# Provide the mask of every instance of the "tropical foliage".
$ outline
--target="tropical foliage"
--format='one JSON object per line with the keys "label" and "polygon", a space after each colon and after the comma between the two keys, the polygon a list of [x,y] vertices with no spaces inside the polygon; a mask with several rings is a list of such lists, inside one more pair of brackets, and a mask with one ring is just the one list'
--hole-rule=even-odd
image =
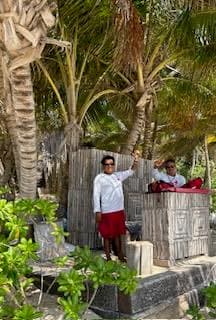
{"label": "tropical foliage", "polygon": [[42,52],[48,40],[47,35],[47,31],[55,24],[55,19],[51,11],[51,7],[47,2],[39,1],[22,1],[18,4],[17,1],[5,1],[1,2],[0,9],[1,18],[0,23],[0,36],[1,40],[0,55],[0,92],[2,112],[4,114],[5,124],[9,134],[15,160],[16,172],[20,193],[23,198],[34,198],[36,195],[36,174],[37,158],[35,108],[34,102],[32,81],[31,76],[30,63],[40,58]]}
{"label": "tropical foliage", "polygon": [[[10,201],[0,199],[0,319],[36,319],[40,314],[27,302],[25,293],[33,281],[28,277],[31,270],[28,266],[29,259],[35,259],[36,245],[26,238],[28,219],[42,212],[46,220],[53,225],[55,236],[63,234],[55,224],[56,205],[39,200],[32,201],[36,196],[37,141],[36,133],[45,133],[63,129],[65,139],[59,147],[66,145],[69,162],[73,166],[72,153],[83,144],[117,152],[131,153],[136,146],[142,151],[143,158],[150,159],[160,157],[175,156],[187,176],[201,175],[208,187],[215,187],[215,152],[216,84],[215,80],[216,44],[216,4],[210,0],[146,0],[65,0],[46,1],[40,0],[3,0],[0,4],[0,133],[1,185],[13,183],[13,199],[17,194],[17,185],[21,197],[30,199]],[[92,257],[88,249],[77,249],[73,256],[75,263],[74,270],[59,277],[60,290],[64,295],[60,302],[68,318],[77,319],[85,314],[85,309],[91,302],[100,284],[117,284],[121,290],[128,292],[135,288],[134,274],[126,268],[112,262],[105,263],[98,257]],[[86,305],[82,299],[82,294],[88,286],[90,280],[93,284],[94,292],[92,298],[88,298]],[[215,294],[215,286],[211,286],[205,293],[209,302]],[[192,315],[202,320],[202,314],[195,308]],[[207,301],[212,310],[216,306]],[[214,198],[211,210],[215,210]],[[77,285],[71,287],[71,281]]]}
{"label": "tropical foliage", "polygon": [[82,249],[78,247],[72,254],[74,260],[74,264],[73,268],[67,272],[61,273],[58,279],[59,286],[58,291],[64,294],[63,298],[59,298],[59,302],[65,313],[65,319],[72,319],[77,320],[82,319],[86,319],[86,314],[94,299],[100,286],[105,285],[116,285],[120,290],[126,294],[132,293],[136,289],[137,283],[137,279],[135,278],[136,272],[129,269],[126,265],[113,261],[106,261],[99,256],[96,256],[86,247]]}
{"label": "tropical foliage", "polygon": [[[13,167],[16,166],[16,178],[22,196],[34,197],[36,185],[36,153],[35,126],[34,111],[36,111],[38,129],[44,133],[58,129],[63,129],[65,140],[60,146],[67,144],[70,158],[71,152],[78,149],[83,144],[125,153],[130,153],[136,145],[142,152],[143,157],[149,159],[170,156],[185,157],[185,161],[193,166],[193,156],[197,149],[203,149],[207,165],[212,159],[214,144],[208,143],[209,137],[215,135],[215,26],[214,22],[216,11],[213,1],[167,1],[155,0],[141,1],[137,0],[117,1],[106,0],[70,1],[57,0],[56,7],[39,6],[41,20],[33,19],[31,25],[25,24],[16,26],[16,21],[12,21],[4,14],[6,7],[2,5],[1,10],[5,28],[6,24],[15,23],[17,33],[12,35],[17,41],[16,55],[22,51],[22,67],[40,57],[35,51],[42,53],[45,43],[50,44],[45,49],[42,59],[32,66],[36,106],[33,101],[26,108],[27,112],[25,118],[23,108],[17,104],[14,108],[3,92],[11,92],[12,102],[15,97],[9,89],[17,86],[21,79],[16,78],[11,86],[7,79],[9,62],[1,71],[2,79],[0,87],[8,83],[8,90],[1,90],[1,122],[2,150],[8,149],[0,154],[5,175],[2,183],[7,183],[14,174]],[[2,36],[3,45],[1,49],[2,59],[1,67],[9,51],[4,50],[10,42]],[[23,147],[27,127],[22,121],[30,121],[30,113],[32,118],[30,127],[32,134],[28,130],[28,137]],[[51,12],[55,13],[57,19],[48,39],[46,32],[55,23]],[[22,19],[22,12],[15,4],[13,8]],[[30,59],[24,47],[36,54]],[[41,34],[33,26],[39,30],[45,23],[46,27]],[[29,68],[28,89],[32,86]],[[24,0],[26,15],[30,14]],[[14,160],[9,161],[12,152]],[[21,113],[17,120],[13,118]],[[35,31],[37,36],[33,37]]]}
{"label": "tropical foliage", "polygon": [[[45,221],[53,226],[53,234],[59,242],[64,234],[59,228],[56,223],[56,204],[45,200],[37,200],[23,199],[10,202],[4,199],[0,199],[0,228],[1,232],[0,241],[0,317],[3,320],[33,320],[41,317],[40,306],[34,306],[28,296],[28,292],[32,287],[34,282],[31,264],[38,259],[37,252],[39,246],[30,239],[26,238],[29,227],[27,220],[36,224],[35,219],[39,215],[45,219]],[[105,284],[110,284],[117,285],[119,289],[126,293],[132,292],[136,287],[137,282],[134,271],[119,263],[111,261],[107,263],[99,256],[92,254],[88,248],[81,249],[77,248],[72,255],[74,262],[73,268],[67,272],[62,273],[59,277],[58,281],[59,285],[59,292],[63,293],[64,297],[59,298],[59,302],[64,311],[66,319],[85,319],[86,308],[90,306],[96,294],[98,287]],[[64,266],[68,259],[66,256],[58,259],[55,264]],[[89,297],[89,287],[90,282],[93,287],[93,295]],[[3,196],[8,190],[2,188],[1,192]],[[83,293],[87,293],[86,302],[83,297]]]}
{"label": "tropical foliage", "polygon": [[[34,217],[42,214],[41,210],[46,209],[45,212],[44,218],[55,227],[55,231],[57,235],[57,226],[54,222],[56,219],[55,214],[56,204],[47,202],[43,200],[20,199],[13,202],[2,199],[0,201],[0,228],[1,232],[0,241],[0,282],[1,286],[0,293],[0,318],[7,320],[11,319],[28,320],[36,319],[41,316],[41,313],[28,301],[27,292],[31,287],[33,283],[33,279],[30,277],[32,270],[30,266],[30,261],[37,260],[37,253],[38,245],[26,237],[29,229],[28,221],[32,220],[34,223]],[[1,190],[2,197],[7,192],[6,188]]]}
{"label": "tropical foliage", "polygon": [[191,317],[192,315],[192,320],[197,320],[214,319],[216,316],[216,285],[213,283],[210,284],[210,285],[202,290],[202,293],[204,297],[205,303],[205,308],[204,306],[201,310],[198,306],[194,305],[190,307],[190,308],[187,312]]}

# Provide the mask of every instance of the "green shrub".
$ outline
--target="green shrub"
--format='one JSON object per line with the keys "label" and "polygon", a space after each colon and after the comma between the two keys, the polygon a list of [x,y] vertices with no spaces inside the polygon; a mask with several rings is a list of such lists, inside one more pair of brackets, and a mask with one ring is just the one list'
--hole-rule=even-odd
{"label": "green shrub", "polygon": [[[37,259],[36,252],[39,246],[31,240],[33,239],[27,239],[28,226],[28,222],[35,219],[39,215],[48,223],[52,224],[54,228],[53,234],[59,239],[65,234],[55,223],[56,220],[55,213],[57,205],[46,200],[18,200],[13,202],[9,202],[4,199],[0,199],[0,320],[32,320],[37,319],[42,315],[38,310],[28,303],[26,293],[30,288],[33,283],[33,279],[29,277],[33,269],[29,266],[29,262]],[[63,293],[63,297],[59,298],[59,302],[65,313],[65,319],[81,319],[85,317],[86,310],[91,304],[95,296],[99,286],[107,284],[117,285],[122,292],[129,293],[136,289],[137,281],[135,277],[135,271],[131,270],[123,264],[112,261],[106,262],[101,257],[93,255],[87,247],[83,249],[77,248],[72,254],[74,261],[73,269],[61,274],[58,279],[59,287],[59,292]],[[55,262],[59,265],[64,266],[67,261],[67,257],[61,257]],[[93,294],[89,294],[90,290],[89,283],[93,289]]]}
{"label": "green shrub", "polygon": [[216,319],[216,284],[212,283],[208,286],[208,287],[203,289],[202,292],[205,298],[205,305],[207,308],[207,312],[202,311],[199,307],[195,305],[191,306],[187,312],[187,314],[188,314],[192,316],[192,320],[201,320],[212,319]]}
{"label": "green shrub", "polygon": [[85,314],[92,303],[99,287],[105,285],[116,285],[120,290],[126,294],[133,292],[136,288],[137,284],[136,272],[130,269],[125,265],[119,262],[113,261],[106,261],[101,257],[94,254],[86,247],[82,249],[78,247],[72,254],[74,261],[73,269],[72,269],[67,272],[61,273],[58,279],[59,286],[58,290],[63,293],[64,297],[58,300],[65,313],[65,319],[71,319],[76,320],[85,319]]}
{"label": "green shrub", "polygon": [[[28,226],[28,222],[40,213],[46,220],[54,224],[55,219],[55,212],[57,205],[52,203],[44,202],[40,200],[18,200],[13,202],[9,202],[4,199],[0,199],[0,284],[0,320],[7,320],[11,319],[16,320],[31,320],[39,318],[41,314],[33,306],[29,305],[26,296],[26,292],[32,284],[34,280],[29,277],[32,270],[29,266],[29,262],[37,259],[36,252],[38,248],[37,244],[33,243],[32,239],[27,239]],[[47,207],[47,211],[43,209]]]}

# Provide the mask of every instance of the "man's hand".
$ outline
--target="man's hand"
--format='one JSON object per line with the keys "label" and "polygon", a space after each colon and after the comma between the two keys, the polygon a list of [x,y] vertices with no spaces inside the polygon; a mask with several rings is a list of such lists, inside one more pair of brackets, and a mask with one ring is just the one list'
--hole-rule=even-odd
{"label": "man's hand", "polygon": [[164,166],[164,161],[162,160],[155,160],[154,163],[154,168],[157,169],[162,169]]}
{"label": "man's hand", "polygon": [[133,170],[137,168],[137,165],[139,161],[141,155],[139,150],[135,150],[131,155],[133,156],[134,160],[132,165],[131,168]]}
{"label": "man's hand", "polygon": [[96,223],[99,223],[101,221],[102,217],[102,213],[100,212],[96,212]]}

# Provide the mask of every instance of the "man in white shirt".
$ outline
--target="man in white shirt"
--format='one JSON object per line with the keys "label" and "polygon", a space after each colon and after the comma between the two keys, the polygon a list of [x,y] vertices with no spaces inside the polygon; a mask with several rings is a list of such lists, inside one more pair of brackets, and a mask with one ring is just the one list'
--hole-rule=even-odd
{"label": "man in white shirt", "polygon": [[[186,182],[185,177],[179,174],[177,174],[176,163],[175,165],[175,160],[171,159],[169,159],[163,162],[159,161],[158,160],[154,162],[154,169],[152,170],[152,174],[153,178],[157,181],[162,181],[170,184],[175,187],[182,187]],[[164,167],[166,169],[166,173],[161,171]]]}
{"label": "man in white shirt", "polygon": [[104,157],[101,162],[103,166],[103,173],[97,175],[94,180],[93,195],[94,211],[96,215],[96,221],[98,225],[98,229],[104,241],[104,249],[106,256],[107,260],[111,260],[110,253],[110,240],[114,240],[116,250],[119,260],[125,262],[122,250],[121,235],[126,233],[125,219],[124,206],[124,197],[123,193],[122,182],[129,177],[133,175],[134,171],[137,166],[139,154],[137,152],[134,156],[134,161],[131,168],[125,171],[114,172],[115,166],[115,161],[114,157],[108,155]]}

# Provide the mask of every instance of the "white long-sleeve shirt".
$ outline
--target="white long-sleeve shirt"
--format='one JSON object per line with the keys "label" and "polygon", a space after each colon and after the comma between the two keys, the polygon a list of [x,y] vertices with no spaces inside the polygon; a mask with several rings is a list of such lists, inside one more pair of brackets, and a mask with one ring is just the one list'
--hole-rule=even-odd
{"label": "white long-sleeve shirt", "polygon": [[100,212],[104,214],[106,213],[119,211],[124,209],[124,198],[122,185],[122,181],[133,175],[134,171],[132,169],[128,169],[130,170],[115,172],[112,174],[108,174],[102,173],[97,175],[94,180],[93,193],[93,198],[94,212]]}
{"label": "white long-sleeve shirt", "polygon": [[163,172],[161,172],[157,169],[153,169],[152,171],[152,175],[155,180],[159,181],[159,180],[163,181],[167,183],[169,183],[176,187],[180,187],[184,185],[186,182],[184,176],[177,174],[175,176],[171,176]]}

